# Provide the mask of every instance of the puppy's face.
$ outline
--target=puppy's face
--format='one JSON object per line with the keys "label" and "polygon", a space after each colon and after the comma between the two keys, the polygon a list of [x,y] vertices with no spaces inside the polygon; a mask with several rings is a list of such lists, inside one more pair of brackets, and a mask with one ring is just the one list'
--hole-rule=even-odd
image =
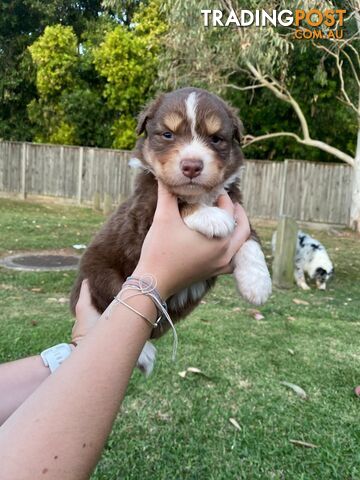
{"label": "puppy's face", "polygon": [[153,170],[156,176],[162,180],[174,194],[181,196],[197,196],[210,191],[216,187],[221,185],[232,175],[236,173],[242,162],[242,155],[239,144],[241,132],[241,123],[230,108],[218,97],[200,89],[186,88],[163,95],[154,101],[140,116],[137,133],[147,132],[145,137],[138,145],[141,160]]}

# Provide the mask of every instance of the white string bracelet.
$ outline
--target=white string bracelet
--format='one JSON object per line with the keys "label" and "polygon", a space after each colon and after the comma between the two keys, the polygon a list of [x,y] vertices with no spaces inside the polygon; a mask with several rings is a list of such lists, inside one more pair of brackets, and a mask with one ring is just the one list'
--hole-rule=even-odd
{"label": "white string bracelet", "polygon": [[172,360],[175,362],[178,345],[178,339],[175,327],[167,310],[166,302],[162,300],[160,295],[156,288],[156,280],[150,273],[140,278],[128,277],[124,283],[122,289],[118,295],[121,295],[124,291],[133,290],[139,292],[133,296],[140,295],[145,295],[152,299],[158,311],[159,315],[156,321],[153,325],[153,328],[158,328],[162,320],[168,322],[173,332],[173,349]]}
{"label": "white string bracelet", "polygon": [[[156,323],[151,322],[150,320],[137,310],[127,303],[122,300],[116,296],[113,300],[117,303],[119,303],[126,307],[139,316],[145,320],[151,327],[152,328],[154,328],[155,324]],[[134,296],[129,297],[127,298],[132,298],[137,295],[132,295]]]}

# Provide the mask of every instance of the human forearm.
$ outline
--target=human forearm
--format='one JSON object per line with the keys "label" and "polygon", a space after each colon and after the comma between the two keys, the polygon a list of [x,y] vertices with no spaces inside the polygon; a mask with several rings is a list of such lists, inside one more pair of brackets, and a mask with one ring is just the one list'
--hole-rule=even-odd
{"label": "human forearm", "polygon": [[45,367],[40,355],[38,355],[7,363],[0,365],[0,425],[23,403],[26,398],[36,390],[39,386],[50,374],[49,369]]}
{"label": "human forearm", "polygon": [[[124,395],[133,368],[141,350],[150,333],[150,329],[144,320],[122,305],[116,305],[107,319],[105,314],[90,333],[58,370],[45,381],[33,394],[8,420],[0,430],[0,454],[2,458],[0,462],[0,476],[3,480],[15,478],[20,471],[22,480],[38,478],[44,470],[47,474],[46,479],[57,479],[78,480],[87,478],[95,465],[108,435]],[[156,312],[151,300],[143,296],[125,300],[154,321]],[[18,460],[19,452],[27,466],[26,475]]]}

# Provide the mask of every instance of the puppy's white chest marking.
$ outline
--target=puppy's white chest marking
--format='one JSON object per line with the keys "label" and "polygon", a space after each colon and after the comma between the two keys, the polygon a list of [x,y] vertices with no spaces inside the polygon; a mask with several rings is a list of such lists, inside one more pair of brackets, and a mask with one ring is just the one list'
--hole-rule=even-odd
{"label": "puppy's white chest marking", "polygon": [[232,233],[235,227],[235,220],[226,212],[218,207],[202,206],[197,210],[184,218],[184,221],[188,227],[203,234],[209,238],[218,237],[220,238],[225,237]]}

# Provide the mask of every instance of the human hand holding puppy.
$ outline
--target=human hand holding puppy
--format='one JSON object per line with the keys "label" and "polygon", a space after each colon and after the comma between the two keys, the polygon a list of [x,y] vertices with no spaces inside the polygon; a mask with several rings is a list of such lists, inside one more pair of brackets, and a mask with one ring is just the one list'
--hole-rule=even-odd
{"label": "human hand holding puppy", "polygon": [[210,239],[186,226],[179,212],[177,197],[168,192],[162,182],[158,180],[158,201],[153,223],[146,237],[142,247],[140,259],[133,275],[139,277],[150,272],[156,279],[158,289],[163,298],[167,298],[190,284],[219,274],[232,272],[232,258],[248,238],[250,234],[250,226],[245,211],[241,205],[233,203],[227,193],[220,196],[216,205],[235,219],[237,225],[232,234],[224,238],[214,238]]}

